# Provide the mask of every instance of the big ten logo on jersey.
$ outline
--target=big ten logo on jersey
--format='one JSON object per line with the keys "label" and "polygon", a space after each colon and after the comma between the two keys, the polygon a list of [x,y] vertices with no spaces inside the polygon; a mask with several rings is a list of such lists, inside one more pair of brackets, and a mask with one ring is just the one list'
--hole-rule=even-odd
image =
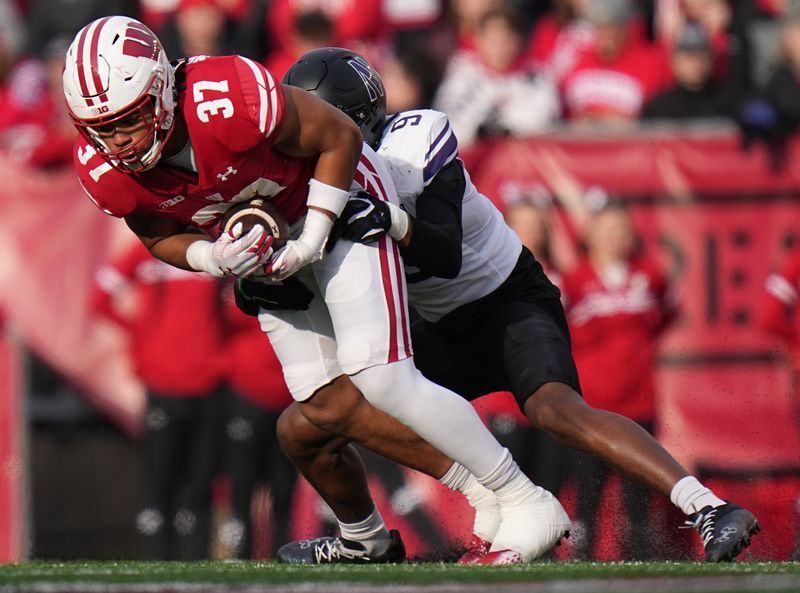
{"label": "big ten logo on jersey", "polygon": [[398,118],[394,120],[390,129],[390,133],[404,128],[407,126],[411,127],[420,125],[421,120],[422,116],[418,114]]}
{"label": "big ten logo on jersey", "polygon": [[285,188],[274,181],[262,177],[245,186],[237,193],[228,198],[224,197],[222,192],[215,193],[204,198],[212,203],[198,210],[192,217],[193,222],[202,227],[207,227],[217,222],[227,210],[242,202],[246,202],[256,197],[272,198]]}

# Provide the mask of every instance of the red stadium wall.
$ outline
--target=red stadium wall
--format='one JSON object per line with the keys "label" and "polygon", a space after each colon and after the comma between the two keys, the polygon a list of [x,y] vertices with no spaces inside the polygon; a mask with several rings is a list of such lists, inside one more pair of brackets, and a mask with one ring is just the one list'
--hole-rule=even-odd
{"label": "red stadium wall", "polygon": [[800,399],[791,365],[780,344],[757,328],[754,321],[766,274],[783,260],[791,246],[800,248],[800,142],[790,145],[784,167],[774,170],[762,146],[743,152],[736,130],[725,128],[701,132],[669,131],[617,136],[563,135],[527,141],[503,142],[465,154],[477,186],[501,207],[510,194],[543,185],[551,189],[560,185],[599,186],[627,201],[646,249],[659,253],[678,281],[682,318],[664,339],[659,359],[660,440],[682,462],[708,480],[720,494],[752,507],[766,528],[746,554],[752,559],[788,559],[794,547],[798,513],[794,508],[800,491]]}
{"label": "red stadium wall", "polygon": [[[721,494],[753,506],[766,528],[746,554],[750,558],[784,560],[791,552],[797,516],[793,503],[800,489],[800,433],[793,373],[778,344],[755,327],[753,319],[765,275],[800,237],[800,168],[794,165],[800,156],[800,143],[790,145],[786,168],[774,172],[762,147],[743,153],[736,130],[723,128],[695,131],[662,131],[616,136],[558,134],[528,141],[506,141],[480,147],[463,155],[477,185],[500,205],[510,189],[563,182],[564,174],[582,186],[598,185],[629,200],[646,247],[660,254],[678,278],[682,308],[681,321],[666,335],[660,355],[660,439],[682,462],[709,478]],[[91,316],[85,299],[95,268],[108,257],[125,225],[100,214],[85,198],[71,170],[48,173],[25,171],[0,157],[0,231],[8,244],[0,284],[0,302],[28,345],[80,387],[96,406],[132,433],[139,424],[142,402],[141,391],[124,359],[121,339]],[[469,512],[435,482],[422,482],[444,528],[459,536],[467,536]],[[5,547],[6,518],[20,516],[5,482],[0,482],[0,558],[11,558],[20,551]],[[3,423],[14,422],[13,410],[0,409],[0,440],[10,434]],[[298,518],[297,529],[310,535],[315,531]],[[0,396],[0,407],[13,401]]]}

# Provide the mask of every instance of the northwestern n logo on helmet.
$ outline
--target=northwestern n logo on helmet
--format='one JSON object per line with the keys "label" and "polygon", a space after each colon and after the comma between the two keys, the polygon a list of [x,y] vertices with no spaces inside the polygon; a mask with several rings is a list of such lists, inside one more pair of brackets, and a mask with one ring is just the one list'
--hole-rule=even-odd
{"label": "northwestern n logo on helmet", "polygon": [[365,85],[369,95],[370,101],[375,101],[380,97],[384,96],[384,89],[380,80],[373,76],[373,71],[367,62],[362,58],[358,57],[354,57],[346,61],[359,75]]}
{"label": "northwestern n logo on helmet", "polygon": [[156,60],[159,53],[159,44],[157,39],[151,31],[145,26],[137,22],[130,22],[125,33],[125,40],[122,49],[123,54],[130,57],[137,57],[148,58],[152,60]]}

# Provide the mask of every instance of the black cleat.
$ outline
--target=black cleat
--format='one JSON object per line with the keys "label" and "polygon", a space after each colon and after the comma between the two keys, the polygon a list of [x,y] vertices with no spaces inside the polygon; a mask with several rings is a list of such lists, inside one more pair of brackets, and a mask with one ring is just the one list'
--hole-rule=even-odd
{"label": "black cleat", "polygon": [[397,530],[390,530],[391,541],[386,551],[378,556],[370,556],[362,544],[342,538],[328,536],[291,542],[278,549],[277,558],[279,562],[291,564],[365,564],[388,563],[400,563],[406,561],[406,553],[404,544]]}
{"label": "black cleat", "polygon": [[707,506],[696,513],[692,514],[686,522],[687,525],[697,529],[704,546],[706,562],[718,562],[731,561],[745,548],[750,544],[751,536],[759,532],[760,527],[756,518],[751,512],[732,503],[727,503],[723,506],[715,507]]}

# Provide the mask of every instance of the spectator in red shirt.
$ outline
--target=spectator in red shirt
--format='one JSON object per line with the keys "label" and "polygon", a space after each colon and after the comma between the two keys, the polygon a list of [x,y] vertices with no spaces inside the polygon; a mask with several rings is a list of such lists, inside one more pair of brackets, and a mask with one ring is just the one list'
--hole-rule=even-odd
{"label": "spectator in red shirt", "polygon": [[[759,304],[758,317],[759,325],[767,332],[778,339],[786,350],[795,376],[794,385],[800,384],[800,318],[797,313],[800,296],[800,251],[795,250],[778,270],[770,273],[766,278],[763,295]],[[800,560],[800,533],[797,533],[795,543],[795,549],[791,559],[795,561]],[[800,499],[796,508],[800,510]]]}
{"label": "spectator in red shirt", "polygon": [[663,52],[649,45],[631,33],[632,10],[628,0],[589,0],[586,15],[594,30],[595,41],[594,46],[579,57],[572,68],[563,78],[562,91],[567,115],[572,121],[584,123],[619,124],[635,124],[645,102],[670,82],[670,72]]}
{"label": "spectator in red shirt", "polygon": [[284,379],[280,364],[269,342],[265,337],[256,319],[241,312],[232,301],[233,291],[227,290],[225,312],[227,328],[224,365],[228,384],[231,390],[225,425],[225,472],[231,485],[232,517],[220,527],[220,541],[235,559],[250,559],[253,555],[253,495],[259,482],[269,488],[272,501],[270,517],[270,550],[274,551],[289,540],[289,523],[291,516],[291,504],[297,477],[296,469],[280,448],[276,434],[276,423],[281,413],[293,400]]}
{"label": "spectator in red shirt", "polygon": [[281,79],[289,68],[305,53],[312,50],[333,45],[333,24],[330,18],[325,12],[315,9],[314,10],[298,12],[294,16],[293,26],[288,46],[272,53],[268,57],[265,64],[277,79]]}
{"label": "spectator in red shirt", "polygon": [[157,260],[138,241],[118,259],[104,266],[98,271],[93,303],[95,309],[117,323],[129,333],[131,357],[137,373],[147,389],[147,402],[141,446],[143,469],[143,507],[137,517],[137,530],[147,539],[153,559],[208,559],[211,522],[211,487],[221,445],[223,399],[220,389],[223,378],[223,368],[218,356],[222,345],[220,282],[213,276],[184,271]]}
{"label": "spectator in red shirt", "polygon": [[297,14],[317,10],[322,12],[333,22],[333,35],[332,46],[345,47],[367,55],[374,54],[374,49],[384,38],[387,33],[383,17],[381,0],[275,0],[271,3],[267,16],[268,37],[274,45],[274,51],[293,51],[293,43],[292,34]]}
{"label": "spectator in red shirt", "polygon": [[[562,294],[572,337],[573,354],[584,386],[584,397],[588,405],[627,416],[653,434],[656,419],[654,363],[659,337],[675,313],[675,306],[667,279],[655,263],[637,252],[637,240],[628,212],[618,203],[610,201],[591,216],[585,235],[587,255],[577,267],[562,278]],[[577,514],[586,527],[585,537],[577,541],[576,552],[581,559],[591,557],[596,541],[596,520],[601,491],[610,471],[595,459],[582,455],[575,470],[581,477]],[[630,482],[623,482],[623,492],[628,523],[624,543],[623,558],[646,559],[652,552],[652,544],[645,530],[634,528],[642,516],[653,518],[649,507],[649,492]]]}
{"label": "spectator in red shirt", "polygon": [[534,27],[530,49],[530,56],[537,65],[545,71],[559,84],[574,65],[579,57],[594,45],[594,30],[581,13],[584,2],[577,0],[555,0],[552,10],[541,17]]}

